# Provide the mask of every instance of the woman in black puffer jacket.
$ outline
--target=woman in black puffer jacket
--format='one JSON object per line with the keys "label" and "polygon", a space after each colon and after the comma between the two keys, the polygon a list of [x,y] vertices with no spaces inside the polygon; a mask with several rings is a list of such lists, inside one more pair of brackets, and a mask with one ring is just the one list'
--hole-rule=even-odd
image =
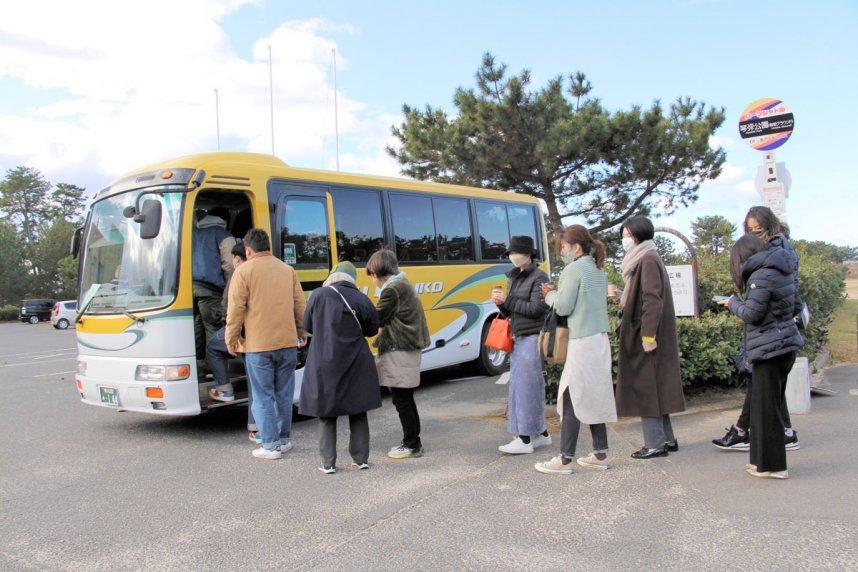
{"label": "woman in black puffer jacket", "polygon": [[773,247],[767,242],[749,233],[736,241],[731,252],[731,273],[734,284],[745,300],[732,297],[724,304],[745,323],[743,346],[745,358],[752,370],[750,437],[750,463],[746,469],[753,477],[788,479],[783,427],[783,406],[787,377],[795,360],[796,353],[804,343],[793,318],[795,301],[797,294],[791,261],[785,249]]}

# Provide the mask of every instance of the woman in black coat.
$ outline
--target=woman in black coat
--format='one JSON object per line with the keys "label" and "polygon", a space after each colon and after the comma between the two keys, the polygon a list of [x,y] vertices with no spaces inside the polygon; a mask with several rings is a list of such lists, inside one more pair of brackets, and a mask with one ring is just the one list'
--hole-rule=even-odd
{"label": "woman in black coat", "polygon": [[336,473],[336,432],[337,416],[349,415],[350,431],[349,451],[355,467],[368,469],[369,435],[367,411],[381,407],[381,400],[377,370],[365,338],[373,336],[378,332],[379,320],[375,305],[355,287],[356,270],[350,262],[342,262],[334,269],[322,288],[317,288],[309,299],[304,318],[304,328],[312,334],[312,342],[309,347],[300,396],[299,410],[301,414],[319,418],[321,463],[319,470],[327,474]]}
{"label": "woman in black coat", "polygon": [[[754,206],[749,209],[743,224],[744,234],[753,234],[767,242],[771,247],[784,249],[796,288],[796,293],[792,314],[797,315],[802,311],[803,303],[798,293],[798,279],[799,261],[795,250],[788,237],[787,228],[767,206]],[[748,389],[738,421],[729,428],[723,437],[711,441],[719,449],[731,451],[749,451],[748,429],[750,425],[750,384]],[[800,449],[797,433],[793,428],[785,403],[782,408],[785,437],[785,446],[788,451]],[[743,365],[745,361],[744,356],[740,355],[737,363],[741,374],[750,374],[750,370],[745,369]]]}
{"label": "woman in black coat", "polygon": [[748,233],[735,242],[731,252],[731,274],[737,290],[745,297],[744,301],[734,296],[723,303],[746,324],[743,342],[744,355],[752,372],[750,435],[750,461],[746,471],[754,477],[782,479],[788,478],[783,425],[783,408],[787,377],[795,360],[796,353],[804,343],[793,318],[795,301],[797,295],[791,260],[783,248],[771,247],[767,241]]}

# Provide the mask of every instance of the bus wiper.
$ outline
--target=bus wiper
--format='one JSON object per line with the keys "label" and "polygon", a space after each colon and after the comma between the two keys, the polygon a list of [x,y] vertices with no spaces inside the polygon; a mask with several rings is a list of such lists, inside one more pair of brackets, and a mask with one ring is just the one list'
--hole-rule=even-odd
{"label": "bus wiper", "polygon": [[134,314],[127,310],[122,309],[124,310],[120,310],[122,314],[134,320],[136,323],[143,324],[145,323],[146,319],[145,317],[138,316]]}
{"label": "bus wiper", "polygon": [[[113,292],[108,293],[93,295],[79,311],[76,316],[75,323],[82,323],[82,318],[83,316],[92,304],[95,299],[120,296],[126,293],[120,294]],[[135,317],[133,318],[137,320],[142,321],[142,319]]]}

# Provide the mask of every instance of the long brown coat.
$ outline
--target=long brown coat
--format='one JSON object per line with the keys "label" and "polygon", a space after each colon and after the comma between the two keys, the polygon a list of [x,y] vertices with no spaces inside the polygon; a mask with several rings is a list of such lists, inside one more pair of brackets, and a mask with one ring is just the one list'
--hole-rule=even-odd
{"label": "long brown coat", "polygon": [[[619,331],[619,365],[616,392],[617,415],[626,417],[635,416],[654,417],[684,411],[685,405],[680,372],[676,321],[671,289],[667,272],[657,252],[649,252],[643,256],[625,286],[628,292]],[[643,351],[642,336],[655,336],[658,349],[648,353]]]}

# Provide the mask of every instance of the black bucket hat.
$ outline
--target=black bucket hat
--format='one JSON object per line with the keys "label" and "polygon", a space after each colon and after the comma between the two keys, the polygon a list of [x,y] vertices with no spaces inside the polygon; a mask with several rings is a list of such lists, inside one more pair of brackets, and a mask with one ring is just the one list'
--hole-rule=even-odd
{"label": "black bucket hat", "polygon": [[511,237],[509,246],[503,255],[508,256],[511,252],[515,253],[526,254],[533,256],[538,254],[532,237],[528,236],[515,236]]}

